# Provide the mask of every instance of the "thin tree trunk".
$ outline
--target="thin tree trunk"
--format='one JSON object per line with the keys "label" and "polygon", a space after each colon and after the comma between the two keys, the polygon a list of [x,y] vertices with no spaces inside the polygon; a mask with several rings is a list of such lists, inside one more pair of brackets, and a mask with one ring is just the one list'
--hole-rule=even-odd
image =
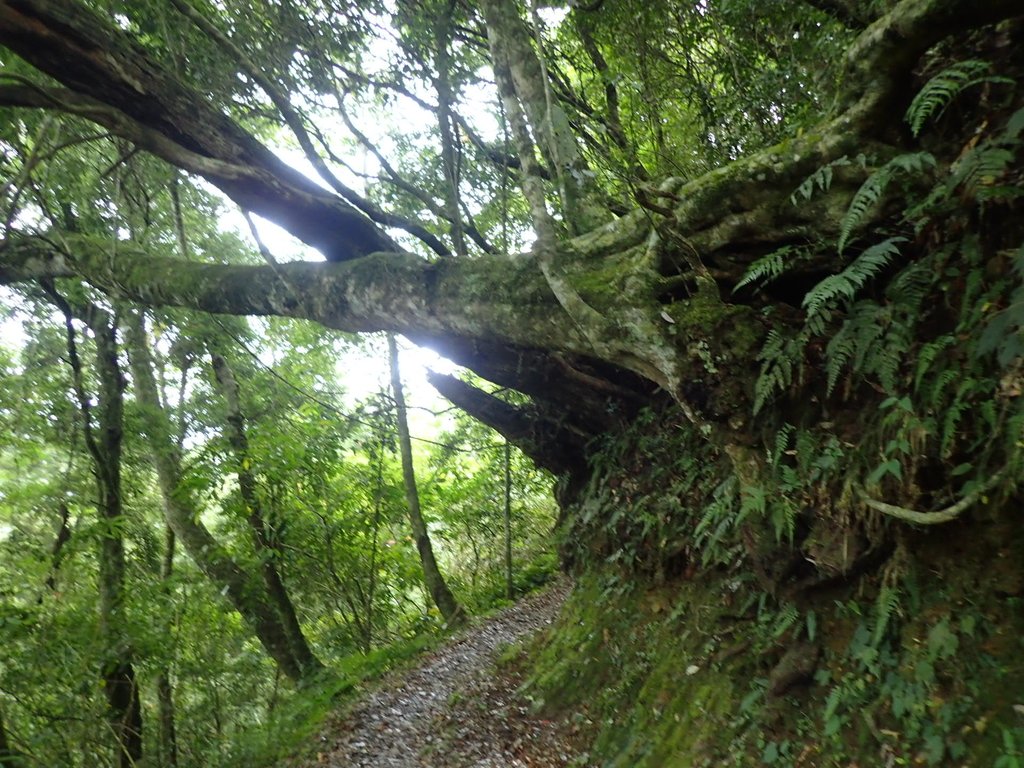
{"label": "thin tree trunk", "polygon": [[411,440],[408,425],[406,404],[400,375],[397,346],[393,334],[387,334],[392,388],[396,410],[402,468],[410,523],[422,566],[426,586],[433,601],[449,626],[464,621],[464,613],[445,582],[436,561],[426,525],[421,513],[412,455]]}
{"label": "thin tree trunk", "polygon": [[506,590],[508,599],[513,599],[514,593],[512,555],[511,516],[511,448],[510,444],[506,438],[504,445],[503,459],[504,469],[504,512],[503,516],[504,528],[504,554],[506,578]]}
{"label": "thin tree trunk", "polygon": [[377,464],[376,486],[374,497],[374,510],[372,534],[372,542],[369,572],[368,587],[365,598],[365,609],[366,613],[364,645],[367,653],[372,647],[373,629],[374,600],[377,584],[377,557],[379,549],[379,533],[383,502],[383,474],[385,447],[385,439],[382,433]]}
{"label": "thin tree trunk", "polygon": [[[73,312],[71,305],[49,285],[47,291],[65,316],[67,350],[75,390],[81,414],[85,443],[92,459],[97,491],[97,506],[103,525],[99,562],[99,598],[100,628],[105,657],[101,663],[103,682],[108,709],[108,719],[116,740],[119,765],[123,768],[132,768],[141,762],[143,754],[141,707],[124,613],[125,555],[123,537],[123,512],[121,478],[121,461],[123,430],[123,395],[125,384],[118,357],[115,321],[108,313],[90,304]],[[83,320],[93,332],[95,343],[95,372],[99,387],[95,430],[89,397],[86,393],[72,319],[75,315]]]}
{"label": "thin tree trunk", "polygon": [[129,318],[127,335],[136,397],[140,405],[140,416],[152,452],[168,524],[196,564],[212,582],[221,587],[232,604],[246,620],[267,652],[291,680],[300,681],[304,673],[303,665],[293,656],[286,630],[270,603],[260,581],[238,566],[221,545],[200,520],[198,505],[184,481],[179,452],[174,442],[168,416],[160,405],[153,363],[141,314],[131,314]]}
{"label": "thin tree trunk", "polygon": [[[159,741],[162,759],[161,766],[168,768],[178,768],[178,756],[176,711],[171,673],[172,657],[157,671],[156,686],[159,726]],[[172,597],[174,588],[172,580],[176,550],[176,536],[170,525],[165,525],[163,556],[161,560],[159,577],[164,595],[168,598]],[[174,203],[175,221],[183,257],[187,257],[187,250],[178,194],[177,195],[177,176],[172,184],[172,199]],[[191,366],[191,355],[179,361],[180,371],[177,394],[177,403],[183,403],[185,399],[189,370]],[[180,453],[186,434],[186,412],[184,408],[179,408],[175,448]],[[172,638],[175,628],[176,620],[172,614],[167,617],[164,626],[165,637]],[[162,407],[166,410],[168,399],[165,391],[161,389],[158,393]]]}
{"label": "thin tree trunk", "polygon": [[58,531],[51,549],[51,558],[50,570],[45,581],[47,589],[51,592],[55,592],[57,588],[57,578],[64,556],[64,547],[71,538],[70,513],[66,504],[62,502],[59,504],[60,520]]}
{"label": "thin tree trunk", "polygon": [[456,139],[456,131],[451,111],[453,96],[451,82],[451,61],[452,15],[456,4],[455,0],[449,0],[436,25],[436,64],[438,76],[435,82],[438,98],[437,116],[441,146],[441,157],[445,178],[445,203],[450,221],[450,231],[454,253],[461,258],[468,255],[460,206],[459,184],[460,180],[459,151]]}
{"label": "thin tree trunk", "polygon": [[[164,760],[163,764],[169,768],[176,768],[178,764],[178,754],[176,730],[176,715],[169,664],[161,667],[158,672],[156,682],[159,724],[159,742]],[[172,529],[168,526],[165,530],[164,551],[161,564],[160,577],[165,593],[169,593],[174,561],[176,538]],[[165,627],[165,634],[169,637],[172,629],[170,620]]]}
{"label": "thin tree trunk", "polygon": [[[529,28],[520,17],[517,4],[509,0],[482,0],[481,7],[486,21],[488,40],[494,64],[504,62],[509,69],[517,99],[524,109],[540,149],[557,182],[564,217],[574,235],[585,232],[603,223],[607,218],[591,173],[581,153],[566,113],[548,85],[542,50],[535,50]],[[536,41],[539,47],[539,30],[536,30]]]}
{"label": "thin tree trunk", "polygon": [[0,709],[0,768],[19,768],[24,765],[21,754],[12,747],[8,738],[2,709]]}
{"label": "thin tree trunk", "polygon": [[261,564],[261,571],[267,592],[277,612],[291,647],[291,652],[305,675],[321,670],[323,666],[313,653],[303,633],[293,605],[276,563],[282,562],[283,554],[280,540],[268,521],[251,467],[252,463],[244,419],[241,409],[238,384],[228,361],[220,354],[211,354],[211,362],[220,391],[226,402],[228,441],[235,455],[240,493],[248,513],[248,521],[257,558]]}

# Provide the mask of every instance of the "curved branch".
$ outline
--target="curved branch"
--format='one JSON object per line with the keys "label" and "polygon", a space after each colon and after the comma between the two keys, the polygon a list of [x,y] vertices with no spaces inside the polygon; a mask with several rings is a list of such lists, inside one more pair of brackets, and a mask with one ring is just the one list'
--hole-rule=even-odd
{"label": "curved branch", "polygon": [[448,250],[436,237],[420,224],[405,217],[384,211],[341,181],[326,164],[315,148],[303,117],[291,104],[287,95],[220,29],[185,0],[171,0],[172,4],[199,29],[230,54],[241,69],[256,82],[271,100],[292,132],[307,159],[321,177],[338,193],[372,220],[380,225],[402,229],[420,240],[440,256],[450,255]]}
{"label": "curved branch", "polygon": [[863,503],[870,508],[903,521],[923,525],[933,525],[945,523],[954,520],[976,503],[989,491],[998,485],[1004,472],[1000,471],[961,500],[944,509],[928,512],[923,512],[879,501],[868,496],[861,490]]}

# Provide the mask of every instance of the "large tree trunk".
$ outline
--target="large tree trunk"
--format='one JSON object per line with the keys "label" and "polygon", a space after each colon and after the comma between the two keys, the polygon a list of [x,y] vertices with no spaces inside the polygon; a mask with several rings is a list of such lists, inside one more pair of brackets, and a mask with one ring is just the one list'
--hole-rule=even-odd
{"label": "large tree trunk", "polygon": [[133,314],[127,322],[127,336],[135,393],[141,407],[142,421],[152,454],[168,523],[191,557],[208,578],[224,590],[229,600],[249,624],[266,651],[275,661],[283,673],[293,680],[301,680],[308,670],[294,655],[287,630],[274,609],[260,580],[254,578],[236,563],[201,521],[198,506],[184,480],[178,451],[168,417],[160,402],[149,344],[141,315]]}
{"label": "large tree trunk", "polygon": [[227,407],[226,421],[228,440],[234,454],[240,492],[248,513],[248,519],[254,547],[268,595],[276,609],[291,646],[291,652],[307,676],[324,668],[313,653],[302,630],[279,569],[284,553],[279,531],[273,529],[264,510],[252,464],[237,380],[228,361],[221,354],[211,354],[211,361],[216,380]]}
{"label": "large tree trunk", "polygon": [[449,589],[437,563],[427,527],[422,515],[415,473],[405,397],[400,373],[397,346],[393,335],[388,334],[388,344],[392,391],[395,407],[404,485],[409,519],[424,576],[424,581],[431,598],[449,626],[459,623],[464,620],[464,612]]}

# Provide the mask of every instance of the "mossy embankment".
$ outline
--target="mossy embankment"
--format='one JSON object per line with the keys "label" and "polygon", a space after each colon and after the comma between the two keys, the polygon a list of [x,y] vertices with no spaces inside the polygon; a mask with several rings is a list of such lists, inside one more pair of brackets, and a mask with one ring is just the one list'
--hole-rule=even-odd
{"label": "mossy embankment", "polygon": [[[605,462],[563,519],[563,553],[577,573],[577,586],[555,628],[530,650],[528,693],[541,712],[572,712],[592,740],[591,763],[612,768],[661,768],[732,765],[827,766],[873,765],[1014,766],[1024,764],[1024,533],[1014,498],[992,499],[952,525],[919,528],[878,520],[855,522],[830,509],[831,538],[818,515],[798,503],[831,486],[828,474],[803,483],[801,492],[779,486],[768,465],[761,474],[762,496],[733,477],[727,457],[715,455],[682,427],[651,412],[620,439],[605,445]],[[787,495],[797,513],[789,519],[772,503],[771,494]]]}

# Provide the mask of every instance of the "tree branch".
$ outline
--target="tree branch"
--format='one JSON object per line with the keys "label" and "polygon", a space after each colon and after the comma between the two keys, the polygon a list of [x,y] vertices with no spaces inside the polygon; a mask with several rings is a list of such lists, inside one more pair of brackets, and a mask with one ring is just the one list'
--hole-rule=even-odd
{"label": "tree branch", "polygon": [[321,250],[328,259],[341,261],[377,251],[396,250],[394,242],[356,209],[282,161],[227,116],[215,109],[203,95],[171,75],[126,33],[71,0],[0,0],[0,42],[69,89],[69,93],[49,88],[17,105],[63,109],[99,123],[168,161],[207,178],[239,205],[274,220],[301,240]]}
{"label": "tree branch", "polygon": [[557,474],[577,469],[584,464],[584,448],[591,435],[574,430],[567,422],[559,423],[545,417],[534,409],[516,407],[497,398],[450,375],[427,371],[428,382],[444,397],[473,417],[492,427],[541,466]]}
{"label": "tree branch", "polygon": [[923,525],[933,525],[945,523],[954,520],[976,503],[989,491],[996,487],[1002,479],[1003,472],[998,472],[989,479],[959,501],[944,509],[928,512],[923,512],[879,501],[867,496],[863,490],[861,491],[863,503],[870,508],[903,521]]}
{"label": "tree branch", "polygon": [[1024,11],[1019,0],[903,0],[888,13],[870,25],[847,50],[845,55],[847,75],[837,103],[840,109],[855,111],[860,125],[865,128],[879,117],[886,117],[892,106],[893,97],[903,92],[911,72],[923,54],[933,45],[948,36],[1001,21],[1019,15]]}

